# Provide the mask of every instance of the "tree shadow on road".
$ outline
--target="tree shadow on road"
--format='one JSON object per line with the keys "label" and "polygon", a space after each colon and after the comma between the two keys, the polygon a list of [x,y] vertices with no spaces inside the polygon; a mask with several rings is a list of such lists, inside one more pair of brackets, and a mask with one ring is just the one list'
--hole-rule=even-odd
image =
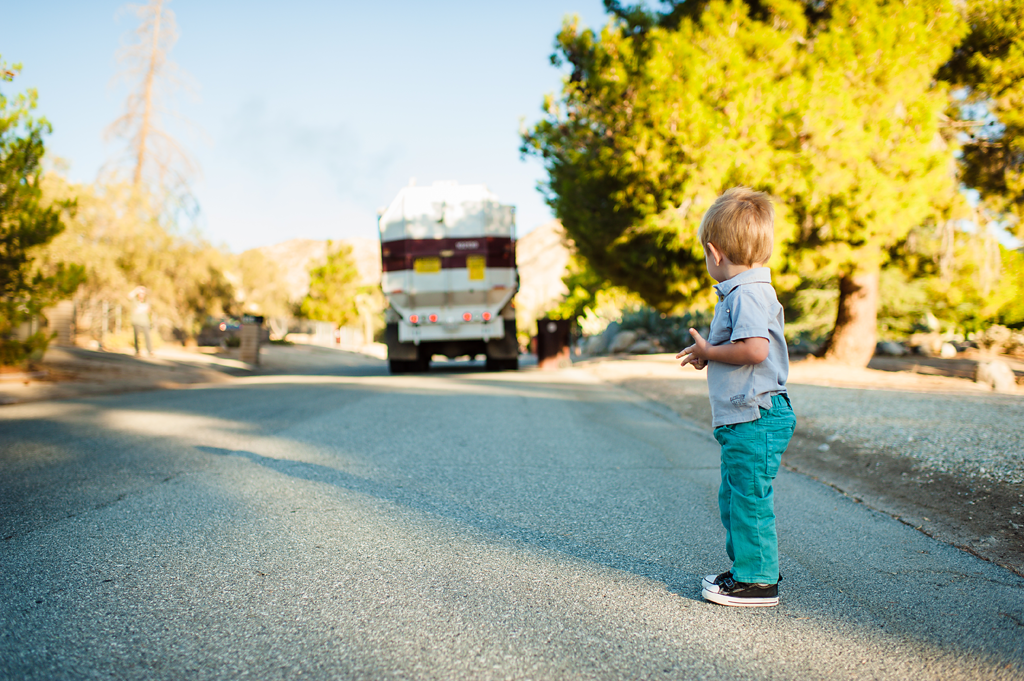
{"label": "tree shadow on road", "polygon": [[242,450],[232,450],[207,446],[196,446],[198,450],[212,454],[245,458],[256,464],[290,477],[329,485],[389,502],[420,512],[434,515],[469,526],[512,542],[519,542],[606,567],[627,572],[665,584],[669,591],[687,599],[703,602],[699,587],[700,575],[682,571],[660,563],[645,560],[595,543],[576,541],[565,536],[518,525],[495,515],[483,512],[459,502],[397,485],[378,481],[344,472],[331,467],[301,461],[278,459]]}

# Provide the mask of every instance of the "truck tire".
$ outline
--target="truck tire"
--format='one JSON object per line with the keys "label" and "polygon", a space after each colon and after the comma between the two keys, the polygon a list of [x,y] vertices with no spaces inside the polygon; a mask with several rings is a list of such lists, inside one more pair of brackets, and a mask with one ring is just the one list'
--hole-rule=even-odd
{"label": "truck tire", "polygon": [[389,360],[389,369],[391,374],[403,374],[416,371],[418,367],[418,361],[414,360]]}
{"label": "truck tire", "polygon": [[487,357],[485,367],[487,371],[514,371],[518,370],[518,358],[502,359]]}
{"label": "truck tire", "polygon": [[416,351],[417,356],[416,359],[389,359],[389,369],[392,374],[415,373],[424,373],[429,371],[431,357],[429,353],[424,351],[422,347],[418,347]]}

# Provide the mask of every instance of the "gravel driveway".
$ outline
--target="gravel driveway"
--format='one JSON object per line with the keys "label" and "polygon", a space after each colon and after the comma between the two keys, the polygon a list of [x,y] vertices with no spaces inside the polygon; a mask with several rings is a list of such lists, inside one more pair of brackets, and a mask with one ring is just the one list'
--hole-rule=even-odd
{"label": "gravel driveway", "polygon": [[[826,450],[831,443],[842,442],[866,451],[881,451],[911,459],[921,468],[1013,484],[1024,484],[1024,394],[1009,395],[995,394],[963,379],[905,374],[836,366],[813,360],[793,363],[789,387],[802,430],[811,430],[824,439],[821,449]],[[707,400],[706,373],[679,368],[671,354],[641,357],[615,358],[586,361],[582,365],[601,377],[613,381],[671,381],[652,391],[652,398],[682,404],[688,418],[710,426],[710,408],[694,400]]]}
{"label": "gravel driveway", "polygon": [[795,403],[807,426],[827,435],[825,446],[830,442],[845,441],[867,450],[881,450],[912,459],[919,468],[1012,484],[1024,483],[1024,397],[971,393],[957,395],[840,388],[793,384],[791,391]]}

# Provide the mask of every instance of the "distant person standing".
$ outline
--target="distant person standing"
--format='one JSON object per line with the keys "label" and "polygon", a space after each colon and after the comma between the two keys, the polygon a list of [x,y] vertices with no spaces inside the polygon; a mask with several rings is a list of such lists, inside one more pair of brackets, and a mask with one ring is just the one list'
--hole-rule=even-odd
{"label": "distant person standing", "polygon": [[144,337],[147,354],[153,356],[150,333],[150,305],[147,298],[147,289],[143,286],[138,286],[128,296],[135,302],[130,318],[134,333],[135,356],[140,356],[139,337],[141,333]]}

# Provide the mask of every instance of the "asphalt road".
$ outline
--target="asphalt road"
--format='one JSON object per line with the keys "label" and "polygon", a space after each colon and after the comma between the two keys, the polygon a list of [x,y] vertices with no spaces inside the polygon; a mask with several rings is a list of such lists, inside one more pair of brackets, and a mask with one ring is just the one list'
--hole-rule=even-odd
{"label": "asphalt road", "polygon": [[443,371],[423,376],[367,375],[365,368],[348,376],[262,376],[225,385],[6,406],[0,412],[0,679],[589,679],[976,679],[1024,677],[1024,580],[850,500],[821,483],[783,470],[776,485],[783,581],[778,609],[734,609],[702,602],[699,577],[728,567],[717,512],[718,450],[709,433],[655,404],[608,386],[582,371],[502,373]]}

